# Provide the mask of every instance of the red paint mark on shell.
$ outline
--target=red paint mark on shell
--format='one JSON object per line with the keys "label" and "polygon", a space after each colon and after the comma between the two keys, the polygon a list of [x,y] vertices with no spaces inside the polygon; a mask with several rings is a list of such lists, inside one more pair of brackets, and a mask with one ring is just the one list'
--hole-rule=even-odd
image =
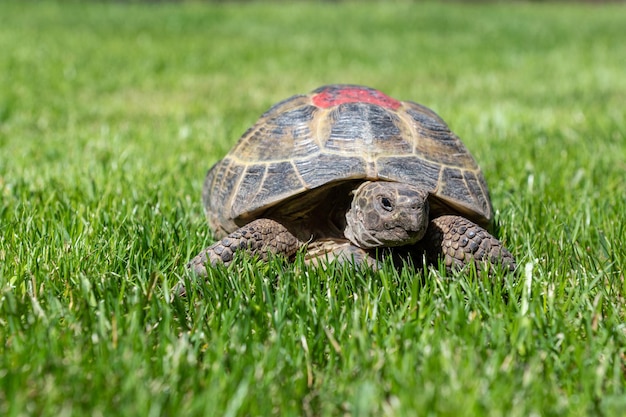
{"label": "red paint mark on shell", "polygon": [[346,103],[368,103],[377,105],[395,110],[401,105],[401,102],[388,96],[380,91],[365,87],[357,86],[329,86],[316,90],[317,94],[312,97],[312,103],[318,107],[326,108]]}

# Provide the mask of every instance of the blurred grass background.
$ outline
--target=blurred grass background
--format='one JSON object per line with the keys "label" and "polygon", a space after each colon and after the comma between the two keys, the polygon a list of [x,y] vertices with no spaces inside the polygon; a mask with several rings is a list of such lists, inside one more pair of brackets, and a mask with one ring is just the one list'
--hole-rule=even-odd
{"label": "blurred grass background", "polygon": [[[623,4],[533,3],[185,3],[25,2],[0,2],[0,394],[1,415],[426,415],[619,415],[626,408],[624,304],[626,153],[625,11]],[[277,260],[265,266],[246,259],[240,268],[217,269],[206,282],[193,283],[188,300],[170,299],[172,285],[187,278],[184,263],[212,239],[204,221],[200,195],[204,173],[270,105],[294,94],[307,92],[325,83],[367,84],[400,99],[413,100],[435,109],[464,141],[485,171],[500,225],[500,235],[520,261],[520,277],[506,279],[503,287],[472,273],[445,279],[436,271],[391,271],[309,270]]]}

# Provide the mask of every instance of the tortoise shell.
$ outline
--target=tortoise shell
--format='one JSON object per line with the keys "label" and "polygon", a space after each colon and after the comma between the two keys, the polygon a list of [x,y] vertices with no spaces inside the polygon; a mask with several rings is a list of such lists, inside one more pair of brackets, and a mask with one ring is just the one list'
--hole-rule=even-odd
{"label": "tortoise shell", "polygon": [[371,88],[353,85],[331,85],[318,88],[308,95],[296,95],[273,106],[243,135],[231,151],[208,171],[203,190],[203,198],[209,224],[219,238],[271,210],[280,218],[281,203],[295,199],[301,202],[298,207],[315,206],[320,198],[328,198],[328,194],[312,192],[356,181],[393,181],[421,186],[430,193],[431,216],[449,213],[460,214],[484,226],[491,224],[493,213],[486,182],[475,160],[461,141],[438,115],[428,108],[410,101],[399,101]]}

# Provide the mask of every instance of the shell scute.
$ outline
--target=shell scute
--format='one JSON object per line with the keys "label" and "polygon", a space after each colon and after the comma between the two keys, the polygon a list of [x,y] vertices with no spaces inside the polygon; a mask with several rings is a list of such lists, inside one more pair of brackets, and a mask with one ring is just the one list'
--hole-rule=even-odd
{"label": "shell scute", "polygon": [[419,104],[412,102],[405,102],[406,106],[406,111],[415,121],[417,125],[431,131],[441,131],[448,132],[449,130],[447,125],[438,115],[428,108]]}
{"label": "shell scute", "polygon": [[313,91],[311,100],[317,106],[323,108],[332,107],[346,103],[371,103],[381,107],[389,108],[395,110],[401,106],[401,102],[375,89],[357,85],[331,85],[321,87]]}
{"label": "shell scute", "polygon": [[239,186],[239,191],[234,197],[232,207],[233,213],[242,213],[253,212],[265,206],[267,202],[273,199],[277,199],[281,200],[306,189],[305,185],[292,162],[288,161],[283,161],[270,164],[260,164],[250,166],[243,175],[241,184]]}
{"label": "shell scute", "polygon": [[[465,171],[465,181],[469,190],[469,194],[474,198],[476,206],[480,208],[479,213],[491,214],[491,206],[487,184],[483,176],[474,171]],[[486,198],[479,198],[482,196],[486,196]],[[488,220],[491,218],[486,216]]]}
{"label": "shell scute", "polygon": [[362,157],[348,156],[344,156],[332,154],[325,154],[323,153],[315,158],[300,159],[293,161],[296,167],[307,188],[312,189],[339,180],[347,180],[365,178],[366,168],[366,162]]}
{"label": "shell scute", "polygon": [[239,192],[237,186],[246,166],[234,162],[231,158],[225,157],[208,171],[203,188],[202,197],[208,221],[217,236],[223,235],[233,230],[236,225],[233,220],[236,216],[230,204],[227,205],[224,203],[232,201],[232,196]]}
{"label": "shell scute", "polygon": [[232,204],[232,213],[244,213],[250,209],[249,202],[257,200],[266,175],[267,165],[265,164],[255,164],[247,167],[242,175],[240,182]]}
{"label": "shell scute", "polygon": [[438,116],[429,114],[433,111],[421,111],[422,106],[413,105],[407,110],[407,114],[411,116],[412,126],[416,133],[417,137],[413,142],[417,156],[426,159],[447,165],[477,170],[478,166],[473,158],[461,141]]}
{"label": "shell scute", "polygon": [[314,138],[314,133],[311,129],[311,123],[314,119],[317,109],[313,106],[307,105],[272,114],[256,123],[254,127],[248,130],[233,150],[233,154],[244,162],[269,161],[302,157],[307,157],[314,153],[319,152],[320,148]]}
{"label": "shell scute", "polygon": [[341,104],[331,111],[328,116],[328,132],[321,138],[327,150],[354,154],[366,157],[372,157],[379,154],[405,154],[411,152],[413,146],[406,140],[407,136],[402,121],[395,112],[392,112],[385,108],[367,103],[352,103],[348,104]]}
{"label": "shell scute", "polygon": [[409,183],[414,184],[418,181],[421,186],[426,190],[430,192],[436,192],[441,166],[436,163],[410,155],[408,156],[393,156],[378,157],[377,166],[378,177],[383,180]]}

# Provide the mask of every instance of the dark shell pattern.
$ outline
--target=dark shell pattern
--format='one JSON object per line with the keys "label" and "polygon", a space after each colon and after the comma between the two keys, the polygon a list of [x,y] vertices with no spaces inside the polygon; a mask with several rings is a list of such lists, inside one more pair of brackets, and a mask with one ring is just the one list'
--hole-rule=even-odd
{"label": "dark shell pattern", "polygon": [[478,166],[468,150],[440,117],[427,107],[408,101],[398,101],[372,88],[350,85],[331,85],[319,88],[308,95],[296,95],[273,106],[241,138],[232,150],[208,172],[204,187],[203,198],[210,226],[215,230],[229,233],[237,228],[236,223],[242,224],[255,218],[265,210],[297,195],[306,200],[306,192],[322,186],[343,183],[350,180],[391,181],[407,183],[421,186],[450,211],[461,213],[482,224],[488,224],[493,216],[486,183]]}

